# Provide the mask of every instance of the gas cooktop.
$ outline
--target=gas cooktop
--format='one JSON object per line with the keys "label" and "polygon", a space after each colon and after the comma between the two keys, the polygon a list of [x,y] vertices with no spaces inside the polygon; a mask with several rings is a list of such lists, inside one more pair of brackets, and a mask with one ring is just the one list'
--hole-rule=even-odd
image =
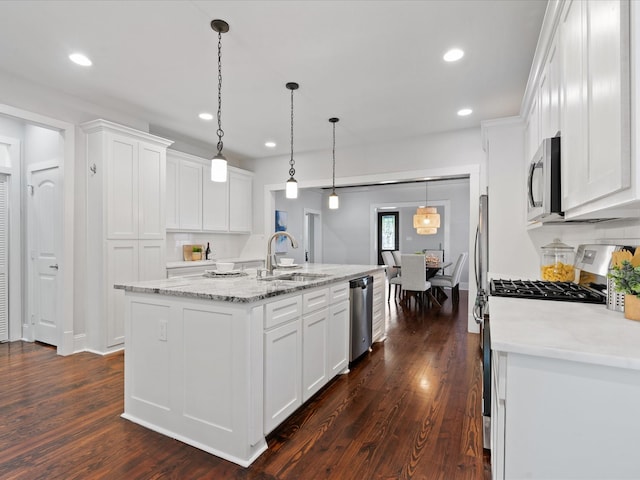
{"label": "gas cooktop", "polygon": [[588,287],[569,282],[532,281],[524,280],[511,280],[493,279],[490,285],[490,292],[492,296],[549,300],[604,304],[606,301],[606,296],[598,291]]}

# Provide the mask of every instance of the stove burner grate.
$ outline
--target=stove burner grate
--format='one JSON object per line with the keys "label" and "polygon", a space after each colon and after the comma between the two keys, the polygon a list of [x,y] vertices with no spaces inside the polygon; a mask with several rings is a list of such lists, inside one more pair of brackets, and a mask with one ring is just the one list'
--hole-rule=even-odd
{"label": "stove burner grate", "polygon": [[523,298],[591,303],[599,303],[604,304],[606,300],[605,295],[595,290],[588,287],[570,282],[553,282],[537,280],[506,280],[498,279],[491,281],[490,290],[492,296],[499,296],[517,298]]}

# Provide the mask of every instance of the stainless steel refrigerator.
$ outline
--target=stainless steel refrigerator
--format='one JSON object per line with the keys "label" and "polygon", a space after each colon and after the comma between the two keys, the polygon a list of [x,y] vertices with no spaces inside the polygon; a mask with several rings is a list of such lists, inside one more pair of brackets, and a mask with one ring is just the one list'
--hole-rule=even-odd
{"label": "stainless steel refrigerator", "polygon": [[484,448],[490,449],[490,438],[491,386],[491,356],[490,325],[488,311],[488,297],[489,293],[488,270],[489,249],[488,240],[488,195],[481,195],[479,199],[479,215],[476,233],[474,256],[474,266],[477,292],[473,312],[474,318],[481,326],[480,331],[483,371],[483,397],[482,404],[483,426],[483,440]]}

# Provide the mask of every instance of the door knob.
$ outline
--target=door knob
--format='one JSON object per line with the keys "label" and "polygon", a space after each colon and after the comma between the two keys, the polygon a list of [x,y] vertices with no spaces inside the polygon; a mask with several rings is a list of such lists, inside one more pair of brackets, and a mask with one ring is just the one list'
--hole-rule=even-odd
{"label": "door knob", "polygon": [[58,264],[53,264],[55,265],[50,265],[49,268],[57,270],[59,269]]}

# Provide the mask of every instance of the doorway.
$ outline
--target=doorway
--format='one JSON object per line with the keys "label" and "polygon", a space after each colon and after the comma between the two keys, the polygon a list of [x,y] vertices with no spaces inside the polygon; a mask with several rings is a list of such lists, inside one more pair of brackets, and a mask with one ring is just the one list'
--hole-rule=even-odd
{"label": "doorway", "polygon": [[304,263],[322,263],[322,247],[321,236],[322,232],[321,211],[304,208],[304,230],[303,234],[304,242]]}
{"label": "doorway", "polygon": [[378,212],[378,243],[378,264],[383,266],[382,251],[390,251],[399,250],[399,212]]}

